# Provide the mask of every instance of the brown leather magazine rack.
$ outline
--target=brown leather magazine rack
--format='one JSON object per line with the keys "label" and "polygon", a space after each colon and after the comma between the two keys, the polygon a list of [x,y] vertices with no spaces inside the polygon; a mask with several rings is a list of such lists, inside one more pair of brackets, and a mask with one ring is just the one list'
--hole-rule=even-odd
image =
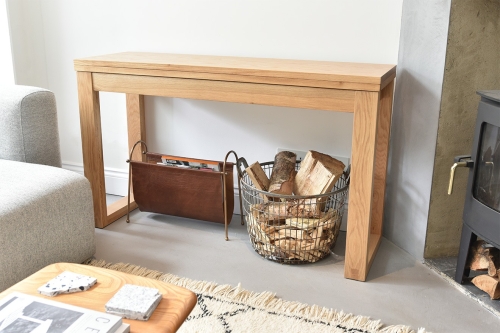
{"label": "brown leather magazine rack", "polygon": [[[167,166],[162,162],[162,158],[165,154],[152,153],[147,151],[147,145],[142,141],[138,141],[131,150],[129,162],[129,198],[131,190],[140,211],[149,212],[183,217],[225,224],[226,240],[228,240],[227,226],[230,224],[234,207],[233,182],[233,169],[234,163],[226,162],[229,154],[234,153],[237,159],[237,155],[232,151],[227,154],[224,162],[195,159],[168,155],[169,159],[198,163],[206,163],[218,166],[218,170],[210,171],[171,166]],[[134,161],[130,159],[137,144],[141,144],[146,148],[142,152],[145,157],[144,161]],[[131,221],[129,215],[130,207],[127,212],[127,222]]]}

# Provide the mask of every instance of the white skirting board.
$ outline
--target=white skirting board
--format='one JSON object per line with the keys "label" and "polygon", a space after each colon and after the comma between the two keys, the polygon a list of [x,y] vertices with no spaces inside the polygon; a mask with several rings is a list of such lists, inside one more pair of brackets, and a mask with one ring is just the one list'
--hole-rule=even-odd
{"label": "white skirting board", "polygon": [[[128,186],[128,171],[124,171],[120,169],[108,168],[104,168],[105,179],[105,183],[106,193],[119,196],[127,196]],[[79,173],[83,175],[83,165],[72,163],[67,162],[63,162],[62,165],[63,168],[69,170]]]}
{"label": "white skirting board", "polygon": [[[128,172],[118,169],[108,168],[104,168],[105,179],[106,193],[108,194],[120,196],[126,196],[128,189]],[[69,170],[79,173],[83,175],[83,165],[72,163],[65,163],[61,164],[63,168]],[[234,214],[241,215],[240,209],[238,188],[236,183],[234,190]],[[348,205],[346,202],[346,206],[341,227],[342,232],[346,230],[347,212]]]}
{"label": "white skirting board", "polygon": [[[108,168],[104,168],[105,180],[106,193],[108,194],[120,196],[127,196],[128,186],[128,171],[124,171],[119,169]],[[72,163],[65,162],[61,165],[65,169],[73,171],[83,175],[84,173],[83,169],[83,165]],[[237,183],[234,188],[235,204],[234,214],[240,214],[238,190]]]}

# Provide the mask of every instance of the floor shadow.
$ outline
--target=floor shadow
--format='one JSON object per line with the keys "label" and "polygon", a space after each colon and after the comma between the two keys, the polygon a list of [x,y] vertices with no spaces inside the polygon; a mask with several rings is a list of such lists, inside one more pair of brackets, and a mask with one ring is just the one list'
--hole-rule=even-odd
{"label": "floor shadow", "polygon": [[403,251],[398,247],[383,237],[380,245],[367,277],[367,281],[373,281],[379,278],[401,270],[413,267],[416,265],[416,260],[407,253]]}

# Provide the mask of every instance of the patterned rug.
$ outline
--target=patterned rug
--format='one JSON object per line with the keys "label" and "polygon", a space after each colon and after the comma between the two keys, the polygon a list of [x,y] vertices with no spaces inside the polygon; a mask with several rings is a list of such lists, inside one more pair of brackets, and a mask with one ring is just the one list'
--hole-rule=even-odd
{"label": "patterned rug", "polygon": [[227,285],[218,285],[212,282],[197,281],[168,274],[129,264],[119,263],[113,265],[102,260],[90,260],[84,264],[101,267],[163,281],[187,288],[197,294],[198,303],[190,315],[178,331],[180,333],[229,333],[252,332],[322,333],[426,333],[425,329],[421,328],[416,332],[410,328],[402,325],[383,327],[379,320],[372,320],[367,317],[359,316],[316,306],[282,300],[270,292],[256,293],[242,289],[240,285],[234,287]]}

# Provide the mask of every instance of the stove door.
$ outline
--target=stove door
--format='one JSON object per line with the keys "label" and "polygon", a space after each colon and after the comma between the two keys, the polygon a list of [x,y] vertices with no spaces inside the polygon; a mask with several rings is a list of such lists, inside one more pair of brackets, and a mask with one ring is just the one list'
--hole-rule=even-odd
{"label": "stove door", "polygon": [[478,201],[500,213],[500,127],[487,123],[483,123],[481,132],[482,132],[477,158],[475,178],[473,188],[473,195]]}
{"label": "stove door", "polygon": [[482,98],[479,104],[472,154],[471,154],[474,165],[469,174],[463,217],[463,220],[475,234],[497,247],[500,247],[500,102],[492,101]]}

